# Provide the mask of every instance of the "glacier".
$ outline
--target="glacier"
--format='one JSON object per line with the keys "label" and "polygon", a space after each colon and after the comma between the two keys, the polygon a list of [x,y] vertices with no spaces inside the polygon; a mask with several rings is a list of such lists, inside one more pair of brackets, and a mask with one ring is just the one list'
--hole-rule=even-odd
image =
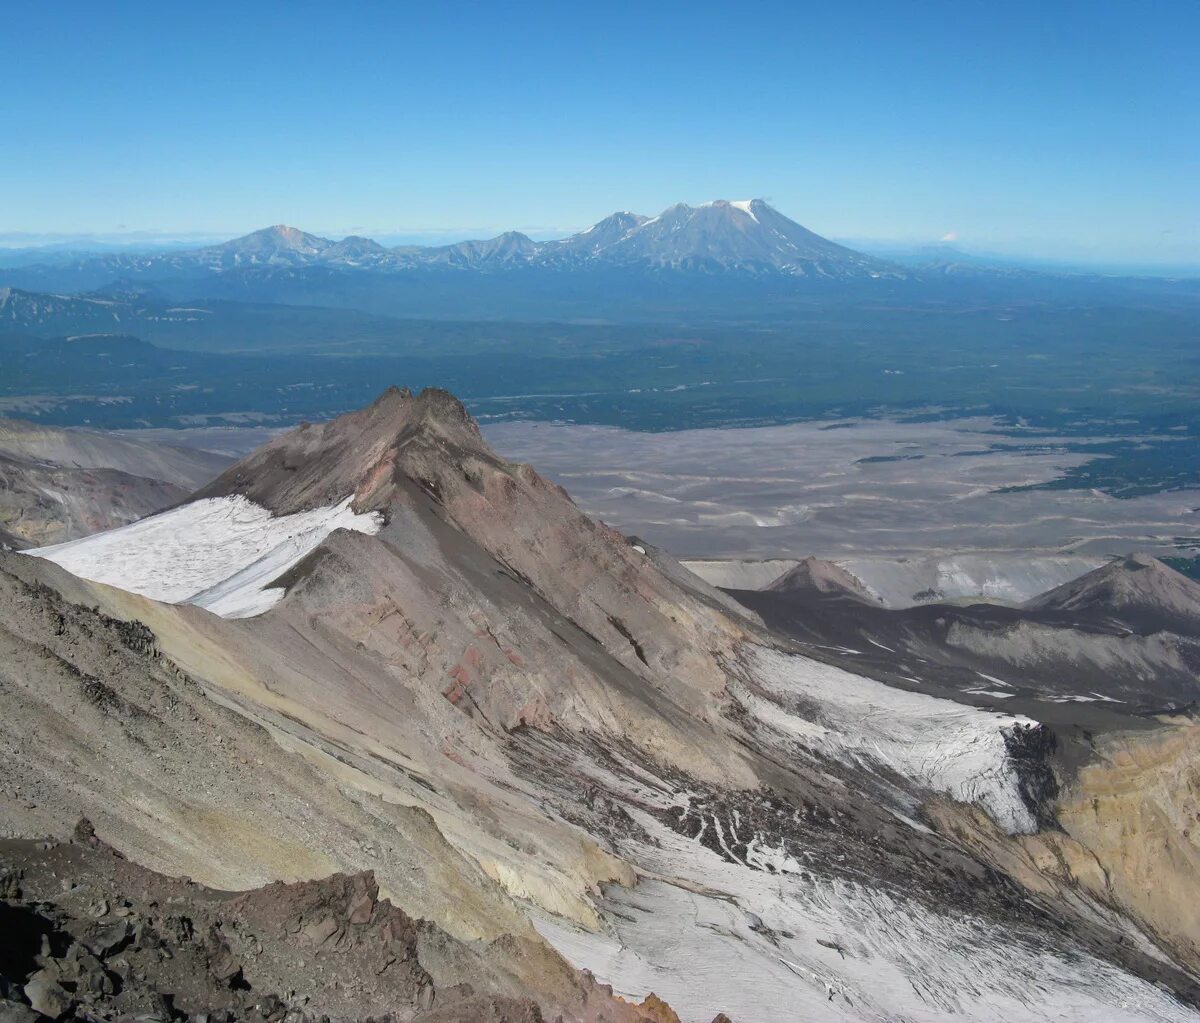
{"label": "glacier", "polygon": [[280,516],[240,495],[197,500],[115,529],[60,544],[27,550],[24,554],[49,560],[78,576],[164,602],[194,604],[225,618],[247,618],[267,612],[283,596],[284,590],[269,584],[307,556],[336,528],[374,534],[383,526],[380,513],[357,513],[351,508],[352,496],[332,505]]}

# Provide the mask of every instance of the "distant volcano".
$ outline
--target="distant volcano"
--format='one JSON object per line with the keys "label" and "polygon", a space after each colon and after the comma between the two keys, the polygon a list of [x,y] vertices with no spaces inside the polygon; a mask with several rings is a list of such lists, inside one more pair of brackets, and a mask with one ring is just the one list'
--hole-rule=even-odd
{"label": "distant volcano", "polygon": [[[837,278],[896,274],[898,268],[830,241],[793,222],[762,200],[717,200],[693,207],[681,203],[670,207],[654,218],[634,220],[621,235],[591,249],[589,258],[602,262],[701,270],[734,269],[781,272],[789,275]],[[560,244],[568,248],[593,235],[612,236],[612,223],[619,214]],[[554,243],[547,244],[546,251],[550,252]]]}

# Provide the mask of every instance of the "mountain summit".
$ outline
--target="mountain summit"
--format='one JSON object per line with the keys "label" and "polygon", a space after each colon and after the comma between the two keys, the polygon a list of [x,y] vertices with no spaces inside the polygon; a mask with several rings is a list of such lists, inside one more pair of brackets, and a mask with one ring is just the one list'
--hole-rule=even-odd
{"label": "mountain summit", "polygon": [[237,266],[247,264],[275,263],[298,264],[313,260],[332,247],[334,243],[327,239],[316,236],[286,225],[275,225],[201,251],[218,257],[222,265]]}
{"label": "mountain summit", "polygon": [[791,220],[761,200],[716,200],[694,207],[681,203],[670,207],[655,217],[637,224],[595,255],[599,258],[621,263],[638,263],[677,269],[735,269],[779,272],[799,276],[829,277],[852,276],[878,276],[895,272],[887,264],[831,242]]}
{"label": "mountain summit", "polygon": [[547,251],[592,256],[598,255],[627,236],[631,232],[647,222],[651,218],[627,211],[614,213],[581,232],[546,246]]}
{"label": "mountain summit", "polygon": [[1036,610],[1081,612],[1104,616],[1119,614],[1123,619],[1147,631],[1170,630],[1186,634],[1200,633],[1200,585],[1150,555],[1134,552],[1032,599],[1025,607]]}

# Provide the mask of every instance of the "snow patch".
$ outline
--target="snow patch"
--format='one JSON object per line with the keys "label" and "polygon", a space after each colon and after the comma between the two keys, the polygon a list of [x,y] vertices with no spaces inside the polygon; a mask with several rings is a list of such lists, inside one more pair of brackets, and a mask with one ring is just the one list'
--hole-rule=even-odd
{"label": "snow patch", "polygon": [[1009,757],[1005,733],[1017,727],[1037,724],[1024,716],[1000,713],[896,688],[805,657],[757,647],[747,652],[749,670],[771,699],[748,692],[738,695],[755,716],[784,735],[827,756],[847,757],[865,766],[892,770],[929,790],[943,792],[960,801],[981,805],[1009,834],[1035,832],[1036,822],[1021,796],[1018,775]]}
{"label": "snow patch", "polygon": [[753,211],[752,206],[753,200],[737,200],[735,201],[730,201],[729,205],[734,208],[750,216],[755,223],[759,222],[757,217]]}
{"label": "snow patch", "polygon": [[240,495],[195,501],[125,526],[69,542],[22,552],[55,562],[73,574],[168,603],[192,603],[227,618],[244,618],[264,613],[284,595],[284,589],[268,585],[308,555],[336,528],[371,534],[377,533],[383,523],[379,513],[354,513],[350,496],[336,505],[280,516]]}

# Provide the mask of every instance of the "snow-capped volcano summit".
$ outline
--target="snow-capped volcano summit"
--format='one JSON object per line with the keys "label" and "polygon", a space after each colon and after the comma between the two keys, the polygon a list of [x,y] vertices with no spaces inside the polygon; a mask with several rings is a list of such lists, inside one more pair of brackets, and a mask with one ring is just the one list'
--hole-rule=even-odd
{"label": "snow-capped volcano summit", "polygon": [[610,245],[596,253],[597,258],[618,263],[638,263],[680,269],[736,269],[779,272],[799,276],[834,277],[883,275],[893,272],[889,265],[834,243],[810,231],[776,211],[763,200],[728,200],[718,199],[693,207],[681,202],[631,228]]}
{"label": "snow-capped volcano summit", "polygon": [[716,207],[727,206],[733,209],[738,210],[757,220],[753,207],[756,202],[765,205],[762,200],[750,199],[752,200],[713,200],[706,203],[702,203],[700,207]]}

